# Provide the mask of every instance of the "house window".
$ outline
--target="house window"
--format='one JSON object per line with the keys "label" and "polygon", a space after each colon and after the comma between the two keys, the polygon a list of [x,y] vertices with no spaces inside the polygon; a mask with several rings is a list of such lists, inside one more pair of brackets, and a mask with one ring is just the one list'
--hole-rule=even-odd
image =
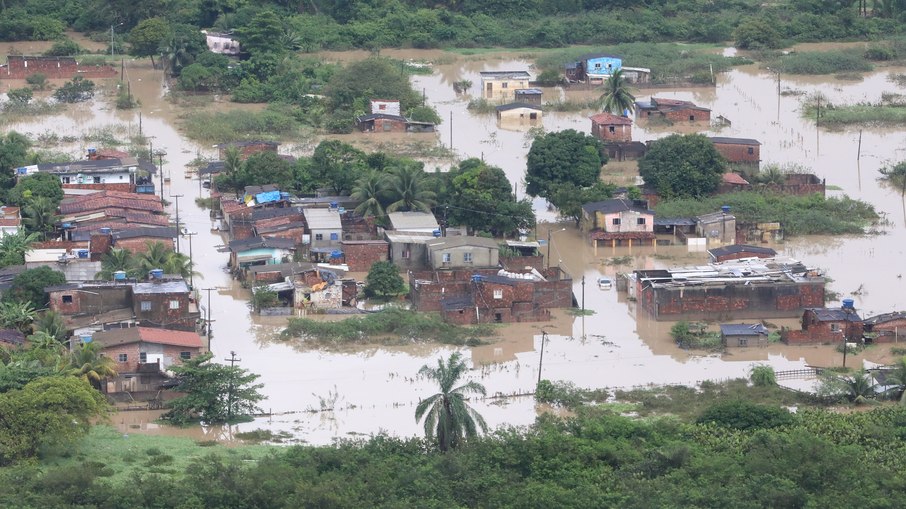
{"label": "house window", "polygon": [[637,219],[637,225],[645,225],[646,223],[646,218],[642,217],[638,218]]}
{"label": "house window", "polygon": [[612,225],[614,226],[618,226],[622,223],[621,222],[620,218],[613,218],[612,221]]}
{"label": "house window", "polygon": [[831,332],[840,332],[840,325],[835,323],[830,324],[830,328]]}
{"label": "house window", "polygon": [[180,358],[183,360],[187,360],[191,359],[191,352],[189,351],[184,351],[180,352]]}
{"label": "house window", "polygon": [[530,120],[535,120],[539,117],[537,117],[537,113],[533,112],[529,115]]}
{"label": "house window", "polygon": [[170,300],[169,303],[169,309],[172,310],[176,310],[180,309],[180,304],[179,300]]}
{"label": "house window", "polygon": [[615,126],[610,126],[608,127],[609,133],[614,134],[615,132]]}
{"label": "house window", "polygon": [[463,255],[463,259],[464,263],[472,263],[473,259],[472,253],[464,253]]}
{"label": "house window", "polygon": [[752,147],[748,147],[747,152],[749,155],[753,155],[754,153],[754,148]]}
{"label": "house window", "polygon": [[331,241],[335,241],[339,240],[339,236],[338,233],[330,233],[330,239]]}
{"label": "house window", "polygon": [[501,88],[505,89],[508,88],[508,84],[507,82],[503,82],[501,85]]}
{"label": "house window", "polygon": [[64,304],[67,303],[71,303],[73,302],[73,298],[72,295],[63,295],[62,297],[62,301]]}
{"label": "house window", "polygon": [[451,261],[451,253],[443,253],[442,256],[442,262],[445,263],[450,263]]}
{"label": "house window", "polygon": [[695,119],[694,115],[690,115],[689,117],[689,121],[695,121]]}
{"label": "house window", "polygon": [[62,177],[61,180],[63,184],[69,184],[70,182],[70,177]]}
{"label": "house window", "polygon": [[121,174],[119,177],[119,180],[123,180],[124,178],[123,174],[122,176]]}
{"label": "house window", "polygon": [[145,311],[151,311],[151,301],[141,301],[140,306],[140,310],[144,312]]}
{"label": "house window", "polygon": [[494,289],[493,294],[493,298],[498,300],[503,298],[503,293],[502,289]]}
{"label": "house window", "polygon": [[142,363],[147,363],[147,353],[145,352],[140,352],[139,357],[139,362]]}
{"label": "house window", "polygon": [[315,236],[315,240],[318,241],[322,241],[323,239],[323,234],[316,234]]}
{"label": "house window", "polygon": [[738,343],[740,347],[743,347],[747,346],[748,342],[748,339],[746,338],[739,338]]}
{"label": "house window", "polygon": [[411,252],[409,248],[407,247],[402,250],[401,257],[404,259],[409,259],[411,256]]}
{"label": "house window", "polygon": [[118,354],[118,362],[127,362],[128,360],[128,355],[124,353],[120,353],[122,354]]}
{"label": "house window", "polygon": [[93,178],[93,183],[98,184],[102,183],[101,177],[96,177],[98,176],[94,177]]}
{"label": "house window", "polygon": [[380,104],[379,106],[379,110],[386,110],[386,106],[388,106],[385,104]]}
{"label": "house window", "polygon": [[595,69],[600,69],[602,67],[601,63],[595,63]]}

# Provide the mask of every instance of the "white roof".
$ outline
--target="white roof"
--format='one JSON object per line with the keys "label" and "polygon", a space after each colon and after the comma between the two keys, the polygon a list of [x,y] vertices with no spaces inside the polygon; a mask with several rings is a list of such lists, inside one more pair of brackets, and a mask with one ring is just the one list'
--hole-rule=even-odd
{"label": "white roof", "polygon": [[341,218],[337,209],[323,208],[309,208],[303,209],[303,213],[310,230],[342,230]]}
{"label": "white roof", "polygon": [[404,231],[409,230],[430,230],[439,229],[439,225],[434,215],[430,213],[420,212],[393,212],[387,215],[394,230]]}

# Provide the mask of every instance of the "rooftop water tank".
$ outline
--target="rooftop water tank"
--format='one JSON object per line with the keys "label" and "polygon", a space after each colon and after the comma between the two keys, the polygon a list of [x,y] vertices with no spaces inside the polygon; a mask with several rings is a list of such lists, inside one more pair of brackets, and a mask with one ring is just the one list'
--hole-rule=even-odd
{"label": "rooftop water tank", "polygon": [[436,238],[442,237],[441,236],[442,231],[438,229],[434,229],[436,230],[433,230],[432,235]]}
{"label": "rooftop water tank", "polygon": [[850,310],[854,310],[854,300],[849,298],[847,298],[842,300],[842,308],[845,309]]}
{"label": "rooftop water tank", "polygon": [[108,227],[103,227],[99,229],[99,233],[104,235],[108,235],[112,233],[112,229]]}
{"label": "rooftop water tank", "polygon": [[338,259],[343,257],[343,255],[342,251],[338,250],[333,250],[330,254],[330,258],[333,259]]}
{"label": "rooftop water tank", "polygon": [[725,214],[729,213],[731,209],[730,206],[725,205],[721,207],[721,211]]}
{"label": "rooftop water tank", "polygon": [[85,249],[80,249],[77,251],[77,255],[79,259],[85,259],[89,258],[89,250]]}
{"label": "rooftop water tank", "polygon": [[116,271],[113,273],[113,277],[115,281],[121,281],[126,279],[126,272],[124,271]]}
{"label": "rooftop water tank", "polygon": [[160,279],[162,278],[164,273],[162,269],[153,269],[149,271],[149,275],[151,279]]}
{"label": "rooftop water tank", "polygon": [[334,201],[332,201],[328,204],[331,209],[335,209],[338,208],[338,202]]}
{"label": "rooftop water tank", "polygon": [[479,274],[476,274],[471,276],[471,281],[474,283],[482,282],[484,280],[484,276]]}
{"label": "rooftop water tank", "polygon": [[92,342],[92,336],[90,335],[80,335],[79,338],[80,338],[80,342],[83,343],[83,344]]}

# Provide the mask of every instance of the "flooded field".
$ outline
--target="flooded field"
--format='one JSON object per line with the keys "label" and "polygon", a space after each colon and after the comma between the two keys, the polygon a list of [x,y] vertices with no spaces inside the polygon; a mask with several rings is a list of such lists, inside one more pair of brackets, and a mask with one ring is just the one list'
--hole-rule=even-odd
{"label": "flooded field", "polygon": [[[415,376],[420,367],[452,352],[452,346],[351,347],[332,351],[282,343],[275,339],[284,319],[251,317],[246,303],[248,295],[226,272],[227,256],[215,249],[227,240],[215,232],[207,211],[196,207],[193,198],[207,195],[196,180],[183,178],[185,165],[197,156],[214,157],[214,149],[189,142],[178,130],[179,107],[164,99],[166,89],[159,71],[152,71],[148,62],[126,61],[126,73],[141,104],[142,130],[165,153],[163,171],[172,178],[163,195],[182,194],[179,215],[189,229],[199,233],[193,239],[198,288],[211,289],[211,311],[214,319],[212,349],[219,361],[235,350],[243,367],[261,375],[267,399],[261,407],[274,415],[232,427],[172,430],[152,424],[156,414],[117,414],[112,420],[125,432],[188,433],[200,439],[229,439],[234,432],[259,428],[288,432],[309,443],[329,443],[332,439],[381,432],[410,436],[422,432],[413,415],[418,399],[434,393],[432,384]],[[599,249],[596,255],[570,224],[567,231],[552,234],[552,263],[561,265],[574,277],[576,298],[582,299],[581,277],[585,276],[584,302],[596,314],[580,318],[558,311],[549,323],[521,324],[500,328],[500,339],[493,344],[463,349],[476,365],[471,376],[487,386],[489,397],[473,404],[491,426],[530,424],[539,410],[530,396],[503,398],[532,392],[538,376],[542,334],[547,333],[542,377],[589,387],[624,387],[649,384],[684,383],[744,376],[754,362],[768,363],[781,371],[806,365],[838,365],[843,357],[830,347],[796,347],[740,348],[722,356],[687,352],[676,347],[669,337],[670,322],[653,322],[614,290],[603,291],[591,284],[599,275],[705,261],[705,253],[689,253],[682,247]],[[890,222],[880,235],[794,239],[775,247],[781,252],[826,270],[833,280],[828,289],[855,299],[857,309],[866,315],[906,308],[901,289],[906,226],[900,194],[882,187],[877,180],[879,166],[906,158],[906,133],[897,129],[867,128],[862,131],[862,159],[856,160],[857,131],[818,132],[813,124],[799,117],[799,96],[777,94],[776,74],[749,65],[719,76],[717,88],[658,89],[657,96],[692,100],[731,120],[732,127],[701,132],[761,140],[763,162],[798,163],[809,167],[842,193],[874,203]],[[470,96],[455,94],[451,82],[469,78],[477,95],[480,70],[528,69],[531,63],[504,55],[458,57],[445,52],[386,52],[396,57],[438,60],[434,74],[412,77],[416,89],[423,89],[444,120],[437,135],[417,135],[417,141],[450,146],[458,158],[479,157],[504,169],[522,197],[525,158],[532,139],[525,131],[498,128],[495,116],[474,114],[465,109]],[[9,126],[34,137],[46,132],[75,136],[86,130],[110,127],[123,138],[138,131],[138,111],[116,111],[103,96],[93,102],[72,106],[63,114]],[[831,100],[841,102],[874,101],[885,91],[903,92],[886,75],[905,69],[884,69],[868,74],[862,82],[839,81],[826,77],[781,76],[781,90],[808,93],[820,91]],[[590,133],[589,111],[544,113],[544,130],[574,129]],[[634,125],[633,139],[645,141],[668,135],[671,128]],[[376,148],[385,143],[379,134],[355,134],[343,138]],[[587,97],[595,92],[546,88],[546,101],[551,97]],[[543,200],[535,200],[534,206],[542,221],[556,220]],[[77,143],[56,147],[77,156],[89,145]],[[608,258],[632,256],[631,265],[607,265]],[[206,107],[220,109],[240,107],[227,102],[212,102]],[[315,145],[289,140],[300,154]],[[884,352],[876,346],[865,354],[879,360]],[[629,181],[632,177],[631,167],[614,172]],[[546,238],[550,224],[540,224],[537,237]],[[330,58],[361,58],[365,54],[352,52]],[[651,92],[641,91],[636,96],[645,100]]]}

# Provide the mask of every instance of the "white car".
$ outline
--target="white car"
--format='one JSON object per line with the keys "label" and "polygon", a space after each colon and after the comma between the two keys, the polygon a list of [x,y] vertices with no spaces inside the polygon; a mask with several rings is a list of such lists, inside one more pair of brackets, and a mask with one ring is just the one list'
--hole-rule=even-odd
{"label": "white car", "polygon": [[608,277],[599,277],[597,280],[598,287],[602,290],[608,290],[612,288],[613,284],[613,280]]}

